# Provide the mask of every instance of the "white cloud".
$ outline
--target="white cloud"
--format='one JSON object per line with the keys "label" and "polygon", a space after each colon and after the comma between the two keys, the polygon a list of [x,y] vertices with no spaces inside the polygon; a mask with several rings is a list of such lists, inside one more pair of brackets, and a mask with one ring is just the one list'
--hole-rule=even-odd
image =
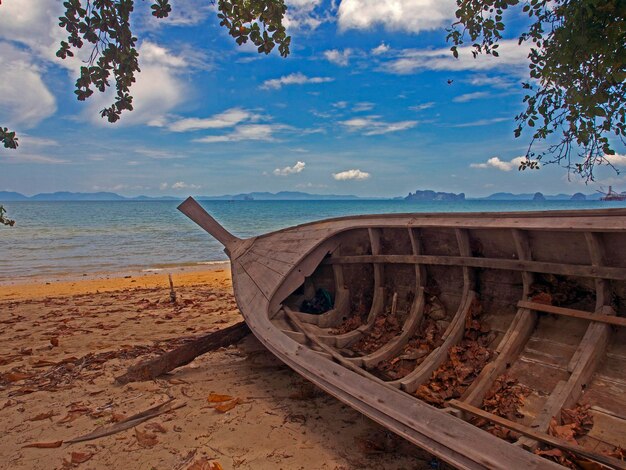
{"label": "white cloud", "polygon": [[487,86],[495,88],[504,89],[509,90],[519,85],[519,82],[500,76],[486,75],[482,74],[478,74],[470,77],[466,82],[474,86]]}
{"label": "white cloud", "polygon": [[138,18],[142,21],[138,24],[143,28],[152,30],[156,28],[171,26],[191,26],[203,23],[210,16],[216,14],[216,5],[212,2],[208,2],[205,0],[177,0],[171,3],[172,10],[167,18],[156,19],[151,13],[152,11],[147,3],[135,6],[136,13],[142,13]]}
{"label": "white cloud", "polygon": [[382,55],[389,51],[390,47],[386,44],[383,41],[380,45],[372,49],[371,52],[374,55]]}
{"label": "white cloud", "polygon": [[381,121],[378,116],[370,116],[355,118],[339,122],[349,130],[361,132],[366,136],[377,135],[407,130],[417,125],[417,121],[413,120],[390,122]]}
{"label": "white cloud", "polygon": [[283,23],[287,30],[314,30],[325,21],[329,21],[329,17],[320,15],[316,10],[323,2],[322,0],[288,0],[285,2],[288,8],[288,9]]}
{"label": "white cloud", "polygon": [[357,103],[353,106],[352,111],[355,112],[360,112],[369,111],[373,109],[374,105],[374,103],[366,102],[360,102],[362,103]]}
{"label": "white cloud", "polygon": [[436,104],[433,102],[425,102],[427,103],[422,103],[417,105],[411,106],[407,109],[409,109],[413,111],[420,111],[431,108]]}
{"label": "white cloud", "polygon": [[231,132],[227,134],[207,136],[202,138],[194,139],[193,142],[206,143],[231,142],[248,140],[265,141],[272,141],[275,140],[273,133],[290,127],[277,124],[251,124],[249,125],[242,125],[237,127]]}
{"label": "white cloud", "polygon": [[[188,96],[188,86],[182,78],[181,75],[187,72],[191,66],[182,56],[178,56],[168,49],[150,41],[144,41],[139,48],[140,73],[136,74],[136,81],[131,88],[134,108],[132,112],[124,112],[119,122],[128,125],[145,124],[160,127],[167,121],[166,117],[168,113],[182,103]],[[110,89],[106,92],[101,94],[97,93],[89,99],[90,102],[85,116],[97,125],[108,125],[107,121],[100,117],[99,111],[110,104],[114,99],[114,90]]]}
{"label": "white cloud", "polygon": [[0,39],[22,43],[27,46],[41,59],[63,63],[60,59],[56,58],[55,54],[58,49],[60,40],[65,38],[66,34],[58,25],[58,18],[64,11],[62,3],[57,0],[9,0],[2,3],[0,10]]}
{"label": "white cloud", "polygon": [[463,103],[468,102],[474,100],[486,98],[490,96],[491,96],[491,94],[487,92],[473,92],[471,93],[463,94],[456,97],[451,101],[458,103]]}
{"label": "white cloud", "polygon": [[519,168],[522,161],[526,160],[526,157],[522,156],[514,158],[509,161],[503,161],[497,156],[489,159],[484,163],[471,163],[470,166],[471,168],[484,169],[493,168],[507,172]]}
{"label": "white cloud", "polygon": [[605,155],[606,161],[607,159],[609,163],[614,166],[626,166],[626,155],[614,154],[616,155]]}
{"label": "white cloud", "polygon": [[170,151],[159,149],[155,149],[143,147],[135,148],[134,152],[139,154],[156,160],[173,159],[177,159],[184,158],[184,156]]}
{"label": "white cloud", "polygon": [[332,174],[333,178],[338,181],[355,180],[365,180],[370,178],[371,174],[367,172],[362,171],[359,169],[350,169],[352,170],[347,170],[337,173]]}
{"label": "white cloud", "polygon": [[171,189],[177,190],[184,189],[198,189],[201,187],[200,185],[190,184],[180,181],[171,185]]}
{"label": "white cloud", "polygon": [[273,171],[273,174],[279,176],[287,176],[293,174],[301,173],[305,168],[306,165],[305,162],[299,161],[291,167],[287,166],[281,169],[277,168]]}
{"label": "white cloud", "polygon": [[530,46],[526,43],[519,45],[517,40],[504,40],[499,42],[499,58],[483,54],[474,59],[471,53],[472,47],[468,46],[459,48],[459,58],[455,59],[448,48],[436,49],[407,49],[400,51],[395,58],[381,65],[381,69],[390,73],[399,74],[411,74],[426,70],[446,70],[450,71],[473,70],[485,70],[498,69],[510,72],[526,73],[528,60],[527,58]]}
{"label": "white cloud", "polygon": [[339,102],[332,103],[332,106],[339,109],[344,109],[348,106],[348,102],[346,101],[337,101]]}
{"label": "white cloud", "polygon": [[456,2],[452,0],[396,0],[392,1],[370,0],[342,0],[338,10],[338,22],[341,29],[369,29],[379,24],[392,31],[404,31],[412,33],[418,33],[425,30],[431,30],[448,26],[454,18],[454,14],[456,10]]}
{"label": "white cloud", "polygon": [[301,189],[311,189],[315,188],[319,189],[324,188],[328,188],[328,184],[316,184],[309,182],[307,183],[301,183],[296,185],[296,188]]}
{"label": "white cloud", "polygon": [[455,125],[451,127],[461,128],[468,127],[473,127],[484,126],[493,124],[501,122],[510,121],[513,119],[505,117],[501,117],[499,118],[480,119],[478,120]]}
{"label": "white cloud", "polygon": [[186,118],[173,122],[168,125],[169,130],[176,132],[185,132],[206,129],[222,128],[233,127],[238,124],[247,121],[255,122],[259,120],[261,116],[250,111],[240,108],[232,108],[208,118]]}
{"label": "white cloud", "polygon": [[159,187],[160,190],[164,190],[168,189],[169,186],[168,183],[164,182],[160,184]]}
{"label": "white cloud", "polygon": [[299,72],[275,79],[266,80],[261,86],[262,89],[279,89],[283,86],[288,85],[299,85],[315,83],[324,83],[333,81],[334,79],[330,77],[309,77]]}
{"label": "white cloud", "polygon": [[6,157],[2,159],[2,163],[13,164],[33,163],[40,164],[66,164],[71,162],[69,160],[52,157],[46,155],[24,152],[20,145],[18,149],[11,151]]}
{"label": "white cloud", "polygon": [[336,49],[328,50],[324,52],[324,57],[330,62],[340,66],[347,66],[349,63],[349,59],[352,53],[351,49],[348,48],[342,51]]}
{"label": "white cloud", "polygon": [[20,128],[32,128],[44,119],[54,114],[57,108],[55,99],[45,82],[45,70],[34,63],[31,55],[7,43],[0,42],[0,118],[3,124]]}
{"label": "white cloud", "polygon": [[53,139],[36,137],[24,133],[20,133],[19,138],[20,149],[24,149],[30,146],[47,147],[57,147],[61,144],[59,142]]}

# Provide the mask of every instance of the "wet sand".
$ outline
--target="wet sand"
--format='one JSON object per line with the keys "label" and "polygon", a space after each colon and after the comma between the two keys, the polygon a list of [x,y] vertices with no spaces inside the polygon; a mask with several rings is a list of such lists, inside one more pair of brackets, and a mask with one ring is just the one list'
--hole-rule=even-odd
{"label": "wet sand", "polygon": [[[250,335],[237,345],[203,355],[191,363],[153,381],[120,385],[113,380],[131,365],[183,344],[185,340],[229,325],[241,320],[232,292],[230,272],[221,265],[212,270],[179,270],[172,273],[178,302],[171,304],[167,273],[138,273],[54,282],[44,280],[0,285],[0,468],[21,469],[77,468],[188,469],[201,462],[217,462],[225,469],[414,469],[429,468],[429,456],[316,388],[278,361]],[[116,434],[77,444],[58,443],[84,435],[173,398],[179,408]],[[208,399],[211,394],[226,394],[238,399],[233,409],[220,413]],[[49,448],[24,447],[34,443],[53,443],[59,447]]]}

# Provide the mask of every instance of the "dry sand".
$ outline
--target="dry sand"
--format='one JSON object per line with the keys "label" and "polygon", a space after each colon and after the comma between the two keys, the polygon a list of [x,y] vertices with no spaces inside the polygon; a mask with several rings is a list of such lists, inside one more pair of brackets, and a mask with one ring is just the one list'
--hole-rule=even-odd
{"label": "dry sand", "polygon": [[[218,462],[225,469],[428,469],[430,457],[314,387],[274,358],[251,335],[236,346],[209,353],[155,381],[119,385],[113,380],[131,365],[181,344],[185,339],[231,325],[241,319],[233,296],[229,270],[219,269],[210,271],[178,272],[173,275],[179,305],[171,305],[166,274],[125,276],[57,282],[0,285],[0,469],[24,469],[80,468],[85,469],[164,469],[211,468],[196,465],[200,462]],[[27,444],[67,441],[171,399],[184,406],[117,434],[82,443],[62,444],[54,448],[29,448]],[[210,393],[227,394],[239,399],[239,403],[225,414],[212,408],[207,399]]]}

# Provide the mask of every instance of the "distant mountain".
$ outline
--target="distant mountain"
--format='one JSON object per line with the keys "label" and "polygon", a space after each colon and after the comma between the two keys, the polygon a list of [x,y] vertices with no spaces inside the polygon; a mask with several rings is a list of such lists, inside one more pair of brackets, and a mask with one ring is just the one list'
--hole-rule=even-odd
{"label": "distant mountain", "polygon": [[311,194],[303,192],[285,191],[275,193],[265,192],[258,192],[244,193],[233,195],[211,196],[199,196],[195,199],[202,200],[348,200],[365,199],[352,195],[327,195]]}
{"label": "distant mountain", "polygon": [[[534,199],[537,193],[526,193],[516,194],[505,192],[498,192],[486,197],[480,198],[476,198],[474,199],[487,200],[501,200],[505,201],[518,200],[527,200],[529,201]],[[542,195],[545,200],[598,200],[603,196],[598,193],[585,195],[581,193],[577,193],[574,195],[564,194],[551,195]]]}
{"label": "distant mountain", "polygon": [[[146,201],[171,200],[175,201],[184,199],[182,197],[168,196],[151,197],[147,196],[127,197],[110,192],[83,193],[75,192],[65,192],[43,193],[38,194],[29,197],[16,192],[0,191],[0,201],[4,202],[15,201],[122,201],[131,200]],[[196,200],[307,200],[343,200],[374,199],[376,198],[362,198],[352,195],[325,195],[311,194],[303,192],[295,192],[283,191],[278,193],[260,192],[245,193],[233,195],[211,196],[197,196]]]}
{"label": "distant mountain", "polygon": [[86,193],[66,192],[57,192],[53,193],[40,193],[28,198],[28,200],[35,201],[105,201],[124,200],[126,198],[117,194],[109,192]]}
{"label": "distant mountain", "polygon": [[30,199],[28,197],[16,192],[2,191],[0,191],[0,201],[8,202],[11,201],[22,201]]}
{"label": "distant mountain", "polygon": [[[464,193],[457,194],[453,193],[437,192],[429,190],[419,190],[404,197],[387,198],[361,197],[353,195],[338,195],[334,194],[324,195],[293,191],[283,191],[275,193],[267,192],[255,192],[213,196],[195,196],[197,200],[209,201],[214,200],[229,200],[238,201],[261,200],[275,201],[280,200],[380,200],[385,199],[419,201],[457,201],[466,199]],[[181,201],[184,197],[170,196],[159,196],[155,197],[145,196],[127,197],[111,192],[96,192],[92,193],[68,192],[40,193],[29,197],[17,192],[5,191],[0,191],[0,202],[25,201],[162,201]],[[475,200],[529,201],[535,197],[535,193],[525,193],[517,194],[505,192],[499,192],[483,198],[469,198]],[[599,200],[603,195],[599,193],[587,194],[577,193],[573,195],[564,194],[544,195],[545,200]]]}

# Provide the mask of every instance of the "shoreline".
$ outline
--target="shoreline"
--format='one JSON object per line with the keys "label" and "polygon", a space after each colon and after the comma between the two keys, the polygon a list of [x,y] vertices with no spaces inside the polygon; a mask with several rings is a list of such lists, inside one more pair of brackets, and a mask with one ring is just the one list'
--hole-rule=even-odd
{"label": "shoreline", "polygon": [[[197,469],[208,461],[221,463],[219,468],[245,470],[277,468],[346,469],[428,469],[431,457],[399,438],[390,438],[386,430],[313,386],[275,358],[251,334],[236,345],[210,352],[154,380],[120,385],[114,380],[132,365],[177,347],[189,339],[223,328],[242,319],[232,292],[230,268],[214,265],[210,268],[183,269],[131,275],[129,271],[97,277],[49,282],[40,280],[0,286],[0,416],[5,430],[0,447],[1,468],[32,470],[75,467],[89,459],[88,468]],[[183,407],[121,432],[83,443],[71,444],[66,442],[173,399]],[[234,396],[233,407],[221,412],[208,399],[211,393]],[[170,303],[168,275],[171,271],[178,303]],[[28,447],[43,442],[44,448]]]}
{"label": "shoreline", "polygon": [[175,288],[202,284],[206,285],[221,284],[231,286],[230,265],[228,261],[211,264],[162,268],[154,268],[146,270],[138,270],[132,269],[121,271],[105,273],[81,274],[68,273],[61,276],[38,276],[30,278],[21,278],[9,281],[0,281],[0,301],[10,301],[39,299],[47,297],[62,297],[141,288],[153,288],[160,287],[169,289],[169,282],[168,275],[171,274]]}

